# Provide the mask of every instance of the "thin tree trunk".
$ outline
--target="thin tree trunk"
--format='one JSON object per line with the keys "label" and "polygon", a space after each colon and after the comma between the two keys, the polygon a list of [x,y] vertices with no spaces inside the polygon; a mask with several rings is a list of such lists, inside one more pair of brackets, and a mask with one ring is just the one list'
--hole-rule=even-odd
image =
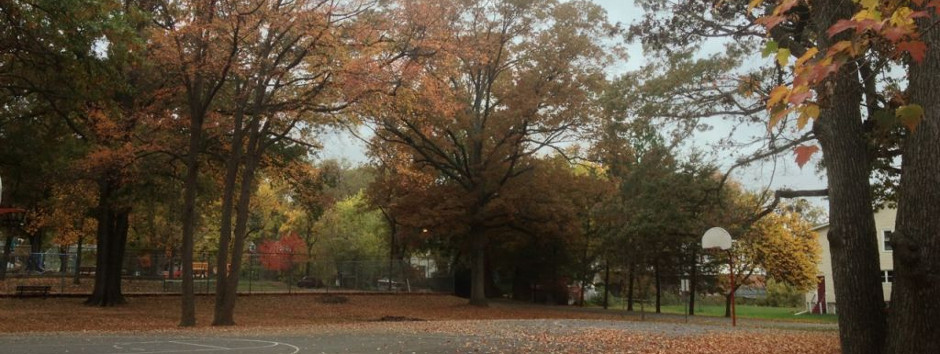
{"label": "thin tree trunk", "polygon": [[633,311],[634,293],[635,271],[635,263],[631,262],[628,273],[628,280],[627,307],[627,311]]}
{"label": "thin tree trunk", "polygon": [[[230,323],[215,323],[219,321],[227,321],[233,323],[231,316],[220,316],[225,310],[230,302],[230,297],[235,295],[228,293],[230,254],[232,239],[232,217],[237,189],[238,174],[242,155],[244,130],[243,124],[244,114],[240,111],[236,113],[231,155],[227,158],[226,163],[222,197],[219,246],[217,257],[217,266],[218,270],[215,299],[215,318],[212,325],[221,325]],[[244,102],[239,105],[243,106]]]}
{"label": "thin tree trunk", "polygon": [[7,266],[9,262],[9,256],[12,251],[12,244],[14,237],[14,233],[12,232],[7,233],[2,256],[2,267],[0,267],[0,280],[5,280],[7,271]]}
{"label": "thin tree trunk", "polygon": [[234,315],[242,256],[247,235],[247,224],[250,214],[249,208],[255,177],[255,173],[262,151],[259,151],[261,134],[257,127],[258,121],[254,119],[250,125],[251,132],[245,154],[246,159],[241,179],[237,200],[234,235],[231,257],[230,270],[227,275],[225,292],[222,302],[216,304],[213,322],[213,326],[226,326],[235,324]]}
{"label": "thin tree trunk", "polygon": [[731,317],[731,298],[730,291],[728,295],[724,295],[725,299],[725,310],[724,317],[729,318]]}
{"label": "thin tree trunk", "polygon": [[393,281],[393,267],[396,249],[396,239],[395,228],[392,224],[390,227],[390,247],[389,252],[388,275],[388,280],[387,289],[390,293],[393,289],[392,285]]}
{"label": "thin tree trunk", "polygon": [[63,275],[67,274],[68,259],[67,250],[67,246],[64,246],[64,245],[59,247],[59,263],[60,263],[58,272]]}
{"label": "thin tree trunk", "polygon": [[604,294],[603,307],[605,310],[608,309],[609,292],[610,278],[610,269],[609,260],[605,260],[605,267]]}
{"label": "thin tree trunk", "polygon": [[[940,353],[940,305],[937,301],[940,297],[940,219],[940,189],[937,185],[940,174],[940,90],[937,85],[940,79],[940,31],[926,30],[923,35],[927,46],[926,56],[923,62],[910,64],[910,88],[912,103],[922,104],[926,115],[905,142],[896,229],[891,239],[894,256],[894,279],[890,304],[889,329],[886,348],[888,353]],[[927,11],[932,15],[917,22],[921,28],[931,28],[938,18],[933,11]]]}
{"label": "thin tree trunk", "polygon": [[81,260],[82,256],[83,246],[84,237],[79,237],[78,239],[77,246],[75,264],[73,283],[77,285],[80,284],[81,268]]}
{"label": "thin tree trunk", "polygon": [[695,315],[695,299],[697,287],[697,276],[698,266],[696,250],[697,244],[692,247],[691,263],[691,267],[689,283],[689,306],[688,315]]}
{"label": "thin tree trunk", "polygon": [[222,201],[221,220],[219,224],[219,250],[216,261],[216,268],[218,272],[215,285],[215,312],[219,313],[223,311],[230,295],[227,291],[229,279],[229,252],[232,242],[232,215],[234,208],[238,182],[238,173],[241,163],[245,132],[244,121],[245,117],[244,110],[245,104],[244,95],[236,95],[241,98],[237,105],[238,109],[235,115],[231,146],[232,150],[225,162],[225,177],[222,183]]}
{"label": "thin tree trunk", "polygon": [[655,313],[661,313],[661,285],[660,266],[660,262],[658,256],[654,262],[655,292],[656,290],[655,309]]}
{"label": "thin tree trunk", "polygon": [[[190,127],[189,153],[186,159],[187,173],[184,182],[184,202],[182,219],[183,227],[181,258],[182,268],[181,320],[178,326],[189,327],[196,325],[195,313],[194,286],[192,276],[192,267],[194,244],[194,235],[198,217],[195,208],[198,184],[199,166],[199,155],[201,151],[203,117],[192,107]],[[173,273],[171,260],[171,274]]]}

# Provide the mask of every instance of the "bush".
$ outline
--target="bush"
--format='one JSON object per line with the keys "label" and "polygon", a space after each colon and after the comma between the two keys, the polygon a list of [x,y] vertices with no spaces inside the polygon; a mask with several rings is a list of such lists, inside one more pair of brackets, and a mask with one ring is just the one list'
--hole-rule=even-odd
{"label": "bush", "polygon": [[776,307],[799,307],[803,302],[803,292],[783,282],[777,282],[769,278],[766,286],[767,294],[766,299],[761,299],[757,304],[761,306]]}

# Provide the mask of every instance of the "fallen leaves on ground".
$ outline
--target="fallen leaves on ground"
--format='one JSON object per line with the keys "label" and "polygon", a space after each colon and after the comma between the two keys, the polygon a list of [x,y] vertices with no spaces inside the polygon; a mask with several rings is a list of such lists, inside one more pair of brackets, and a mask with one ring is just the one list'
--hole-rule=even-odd
{"label": "fallen leaves on ground", "polygon": [[[197,329],[181,329],[177,327],[180,310],[178,297],[129,297],[127,305],[108,308],[84,306],[81,298],[20,299],[0,298],[0,333],[25,332],[110,332],[185,333],[199,331],[236,335],[288,334],[377,333],[412,335],[442,334],[459,338],[462,351],[525,352],[710,353],[839,353],[838,335],[833,331],[807,331],[760,328],[757,324],[733,329],[722,323],[716,325],[705,319],[697,319],[692,323],[652,321],[640,322],[638,316],[626,316],[621,313],[573,309],[569,307],[537,306],[498,301],[487,308],[469,306],[465,299],[436,295],[348,295],[347,303],[323,303],[314,295],[248,296],[239,298],[235,318],[238,326],[210,329],[213,305],[213,297],[197,297]],[[378,322],[383,318],[407,318],[427,321]]]}

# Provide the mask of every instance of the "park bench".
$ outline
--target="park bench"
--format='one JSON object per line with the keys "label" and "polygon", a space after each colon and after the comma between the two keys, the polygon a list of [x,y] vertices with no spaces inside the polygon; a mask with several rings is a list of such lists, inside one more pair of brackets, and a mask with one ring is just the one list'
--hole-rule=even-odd
{"label": "park bench", "polygon": [[37,297],[42,296],[45,300],[52,286],[37,286],[21,285],[16,286],[16,297]]}

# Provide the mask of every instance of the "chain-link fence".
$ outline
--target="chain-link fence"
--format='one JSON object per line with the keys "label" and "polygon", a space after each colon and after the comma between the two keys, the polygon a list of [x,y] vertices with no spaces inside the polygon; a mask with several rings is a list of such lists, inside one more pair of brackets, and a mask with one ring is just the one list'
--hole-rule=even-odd
{"label": "chain-link fence", "polygon": [[[454,278],[447,265],[427,256],[414,256],[404,259],[386,260],[338,260],[320,261],[299,255],[250,253],[242,256],[239,274],[238,292],[243,294],[325,292],[453,292]],[[0,294],[14,294],[18,285],[49,285],[51,294],[91,294],[96,267],[96,255],[94,249],[84,251],[32,253],[27,249],[18,248],[8,253],[5,269],[0,269]],[[181,293],[182,262],[178,255],[162,251],[146,250],[127,250],[122,267],[122,292],[126,294],[148,294]],[[219,270],[218,259],[215,254],[203,253],[194,255],[193,268],[194,286],[196,294],[214,294]],[[225,266],[230,270],[231,262]]]}

